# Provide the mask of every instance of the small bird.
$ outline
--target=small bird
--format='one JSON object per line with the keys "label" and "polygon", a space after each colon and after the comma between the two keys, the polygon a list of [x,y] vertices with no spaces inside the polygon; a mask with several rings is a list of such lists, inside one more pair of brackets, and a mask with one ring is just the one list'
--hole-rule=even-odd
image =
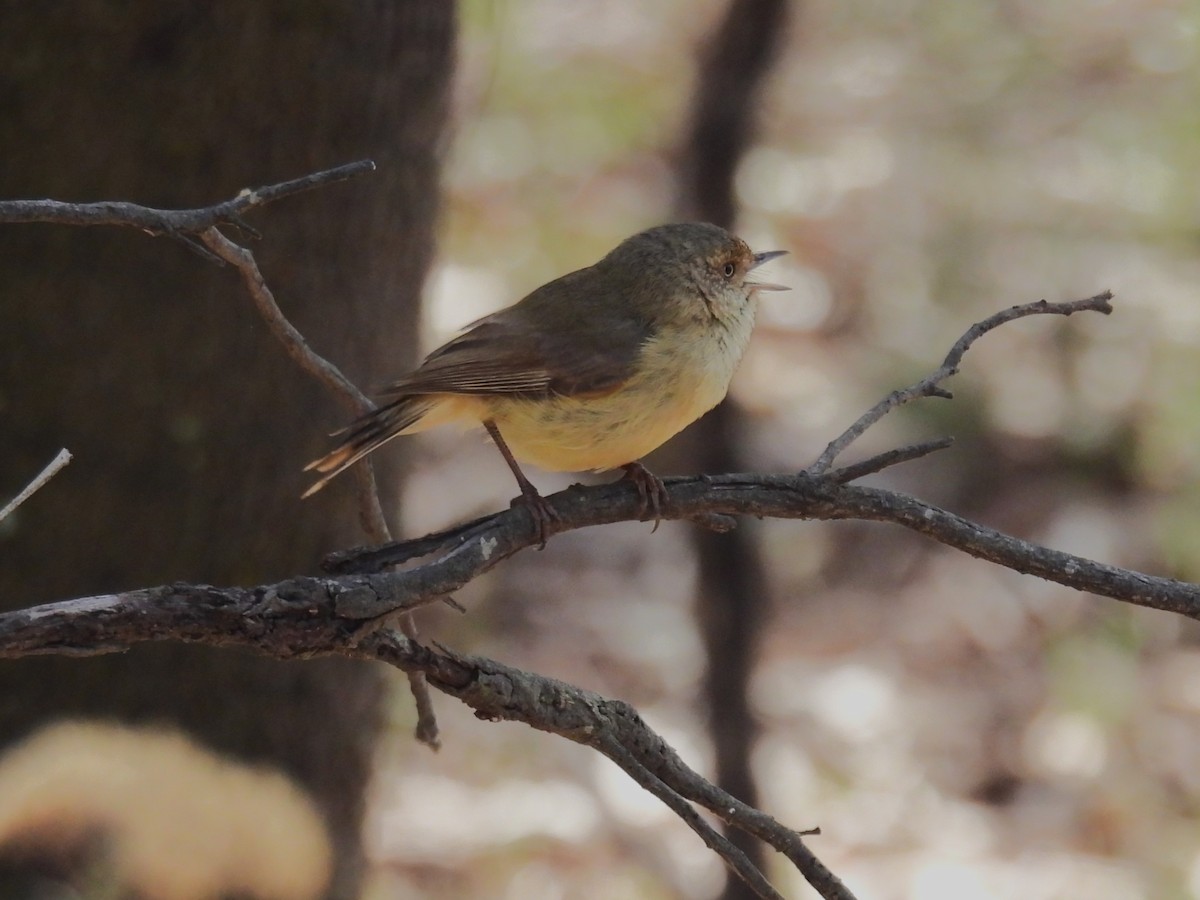
{"label": "small bird", "polygon": [[745,242],[714,224],[690,223],[658,226],[633,235],[593,265],[565,275],[537,289],[512,306],[472,323],[463,333],[431,353],[417,369],[383,389],[380,406],[335,434],[345,437],[333,451],[307,465],[322,476],[303,495],[310,496],[341,472],[395,437],[453,422],[484,425],[520,485],[521,501],[529,507],[543,544],[553,512],[520,468],[518,458],[550,471],[602,471],[620,467],[637,486],[645,509],[657,518],[666,492],[660,480],[637,462],[723,400],[754,326],[758,290],[788,290],[786,286],[749,280],[750,271],[787,251],[752,252]]}

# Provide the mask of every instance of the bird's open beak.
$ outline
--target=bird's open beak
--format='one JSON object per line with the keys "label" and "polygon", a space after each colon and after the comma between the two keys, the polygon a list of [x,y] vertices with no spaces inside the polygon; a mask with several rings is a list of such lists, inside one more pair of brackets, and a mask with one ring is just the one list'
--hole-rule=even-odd
{"label": "bird's open beak", "polygon": [[[753,263],[750,268],[752,270],[769,261],[786,254],[789,251],[777,250],[757,253],[753,255]],[[747,286],[757,290],[778,291],[791,290],[788,286],[772,283],[749,282],[744,282]]]}

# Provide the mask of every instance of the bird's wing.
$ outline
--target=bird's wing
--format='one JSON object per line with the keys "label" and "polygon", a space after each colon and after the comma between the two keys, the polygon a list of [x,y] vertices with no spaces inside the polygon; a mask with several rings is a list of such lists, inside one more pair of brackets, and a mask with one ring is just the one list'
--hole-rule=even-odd
{"label": "bird's wing", "polygon": [[[547,290],[560,282],[571,279],[586,292],[588,286],[585,269],[539,289],[518,304],[476,322],[466,332],[432,353],[415,372],[385,389],[385,396],[439,393],[583,396],[610,393],[630,378],[642,346],[651,333],[650,325],[611,312],[611,303],[573,303],[581,312],[568,316],[546,314],[547,298],[563,296]],[[554,329],[547,328],[547,318],[560,320]]]}

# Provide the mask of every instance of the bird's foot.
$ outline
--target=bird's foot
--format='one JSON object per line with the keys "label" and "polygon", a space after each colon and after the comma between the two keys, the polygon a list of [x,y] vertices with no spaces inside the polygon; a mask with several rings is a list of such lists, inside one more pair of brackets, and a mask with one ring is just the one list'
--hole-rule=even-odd
{"label": "bird's foot", "polygon": [[652,473],[639,462],[634,461],[621,467],[625,472],[624,478],[630,481],[636,486],[642,506],[642,520],[646,521],[652,518],[655,524],[651,532],[657,531],[662,519],[662,509],[669,498],[664,484],[658,476]]}
{"label": "bird's foot", "polygon": [[533,520],[538,540],[538,550],[544,549],[551,532],[553,524],[559,520],[559,515],[531,484],[527,482],[521,485],[522,493],[511,501],[510,507],[524,506],[529,512]]}

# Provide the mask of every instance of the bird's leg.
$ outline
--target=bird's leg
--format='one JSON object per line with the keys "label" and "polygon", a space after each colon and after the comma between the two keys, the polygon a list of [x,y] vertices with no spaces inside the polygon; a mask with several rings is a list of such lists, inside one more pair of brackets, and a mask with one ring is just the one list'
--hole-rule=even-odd
{"label": "bird's leg", "polygon": [[652,533],[657,530],[662,518],[662,508],[668,499],[667,491],[661,479],[643,466],[640,462],[635,461],[621,466],[625,473],[624,478],[632,482],[636,487],[642,503],[642,520],[647,520],[652,516],[655,523]]}
{"label": "bird's leg", "polygon": [[493,420],[489,419],[482,422],[518,482],[522,496],[513,500],[512,505],[523,503],[531,513],[539,538],[539,550],[545,547],[550,524],[559,517],[524,474]]}

